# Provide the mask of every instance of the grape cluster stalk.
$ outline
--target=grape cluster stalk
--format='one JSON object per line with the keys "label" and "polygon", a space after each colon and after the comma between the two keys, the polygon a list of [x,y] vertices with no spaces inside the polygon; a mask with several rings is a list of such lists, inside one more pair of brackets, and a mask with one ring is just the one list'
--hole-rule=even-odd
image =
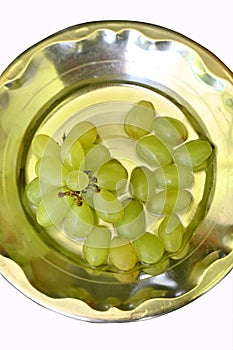
{"label": "grape cluster stalk", "polygon": [[[195,181],[195,173],[205,171],[214,149],[210,141],[199,139],[189,140],[187,127],[180,120],[167,116],[158,116],[152,103],[144,100],[135,104],[124,116],[124,136],[133,140],[136,153],[139,161],[129,172],[119,159],[114,158],[99,136],[98,127],[89,121],[79,122],[58,142],[49,135],[39,134],[32,140],[32,151],[37,160],[35,164],[35,178],[26,185],[26,197],[39,225],[47,229],[56,228],[72,240],[82,245],[82,259],[93,268],[105,266],[119,272],[127,272],[139,267],[146,271],[151,267],[155,267],[155,273],[160,272],[159,266],[166,270],[170,260],[184,257],[188,251],[188,245],[183,246],[183,239],[186,228],[183,221],[193,204],[192,188]],[[156,225],[148,225],[147,215],[155,219]]]}

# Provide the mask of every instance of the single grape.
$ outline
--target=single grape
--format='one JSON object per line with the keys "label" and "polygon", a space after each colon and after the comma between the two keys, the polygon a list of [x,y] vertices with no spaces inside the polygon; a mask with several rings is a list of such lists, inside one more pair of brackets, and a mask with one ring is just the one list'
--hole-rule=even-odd
{"label": "single grape", "polygon": [[157,215],[169,214],[174,213],[180,213],[188,210],[191,204],[192,200],[192,196],[190,192],[186,190],[169,189],[167,190],[163,190],[155,194],[148,203],[148,204],[147,208],[150,213]]}
{"label": "single grape", "polygon": [[200,171],[205,169],[207,162],[211,155],[213,151],[213,149],[211,145],[208,141],[204,140],[196,139],[185,143],[174,150],[174,158],[176,163],[190,168],[194,171]]}
{"label": "single grape", "polygon": [[158,233],[163,243],[165,250],[169,252],[177,252],[181,247],[183,239],[184,229],[184,228],[178,216],[173,214],[164,218],[160,225],[158,229]]}
{"label": "single grape", "polygon": [[155,110],[153,105],[151,102],[143,100],[134,105],[129,111],[126,115],[124,123],[124,127],[127,134],[133,139],[138,139],[143,136],[151,132],[155,113]]}
{"label": "single grape", "polygon": [[95,174],[95,176],[97,180],[98,187],[109,190],[113,190],[111,191],[117,190],[124,185],[127,180],[128,176],[128,173],[126,169],[119,161],[115,159],[111,159],[111,160],[105,163],[99,168]]}
{"label": "single grape", "polygon": [[57,159],[60,160],[60,147],[53,138],[49,137],[49,136],[44,134],[40,134],[40,135],[35,136],[32,142],[32,151],[37,158],[41,158],[45,156],[49,156]]}
{"label": "single grape", "polygon": [[132,243],[135,249],[136,253],[137,256],[140,261],[144,263],[151,264],[157,263],[162,257],[164,253],[164,248],[162,242],[159,237],[158,237],[154,234],[147,232]]}
{"label": "single grape", "polygon": [[61,155],[62,163],[63,161],[65,167],[70,170],[77,170],[81,168],[82,170],[85,169],[84,159],[85,155],[83,148],[81,144],[78,140],[74,140],[71,138],[67,137],[63,143],[62,142],[61,151]]}
{"label": "single grape", "polygon": [[182,246],[180,250],[175,253],[172,254],[171,258],[175,260],[179,260],[185,258],[183,257],[187,256],[188,253],[190,248],[190,244],[188,243],[186,243],[183,248]]}
{"label": "single grape", "polygon": [[97,191],[97,189],[93,187],[88,187],[88,189],[82,192],[82,197],[88,205],[92,208],[94,207],[93,198],[94,195]]}
{"label": "single grape", "polygon": [[147,201],[152,197],[155,191],[156,181],[154,174],[151,170],[144,166],[140,167],[138,167],[134,168],[131,174],[130,180],[131,188],[131,192],[133,196],[134,197],[140,201],[146,202]]}
{"label": "single grape", "polygon": [[89,181],[89,179],[88,175],[84,172],[80,170],[74,170],[70,172],[69,173],[65,179],[66,186],[70,189],[74,191],[81,191],[85,189],[88,185]]}
{"label": "single grape", "polygon": [[171,188],[183,189],[191,187],[193,184],[194,178],[193,173],[189,168],[179,165],[175,164],[171,164],[162,168],[161,167],[156,169],[154,173],[154,176],[157,187],[162,189]]}
{"label": "single grape", "polygon": [[40,178],[36,177],[31,182],[27,184],[25,190],[26,196],[30,203],[37,206],[41,200],[41,195],[42,197],[40,186],[39,179]]}
{"label": "single grape", "polygon": [[142,235],[145,231],[145,215],[143,206],[141,202],[135,199],[127,199],[123,202],[124,210],[124,214],[122,218],[115,225],[118,232],[121,235],[128,238],[128,239],[133,240],[137,238]]}
{"label": "single grape", "polygon": [[64,218],[64,226],[63,226],[65,234],[68,236],[75,239],[78,238],[83,238],[87,236],[92,229],[94,225],[94,217],[93,212],[92,210],[84,200],[82,200],[82,204],[78,205],[76,201],[73,204],[71,208]]}
{"label": "single grape", "polygon": [[71,197],[63,196],[65,197],[60,197],[59,195],[60,189],[56,189],[43,194],[42,200],[39,203],[36,213],[37,222],[42,226],[44,227],[55,226],[59,224],[64,218],[69,210],[72,204],[73,200]]}
{"label": "single grape", "polygon": [[67,135],[67,138],[74,141],[74,140],[78,140],[82,146],[83,148],[87,148],[91,146],[95,141],[97,137],[97,130],[94,124],[88,121],[82,121],[74,126]]}
{"label": "single grape", "polygon": [[152,166],[162,166],[171,164],[173,160],[171,153],[165,145],[165,144],[160,141],[156,136],[152,135],[148,135],[143,137],[137,142],[136,149],[139,155]]}
{"label": "single grape", "polygon": [[50,185],[53,186],[61,187],[65,185],[65,179],[69,172],[68,171],[59,160],[53,158],[49,156],[46,156],[42,158],[36,163],[36,165],[35,169],[40,181],[41,187]]}
{"label": "single grape", "polygon": [[153,125],[153,129],[156,136],[165,144],[172,147],[176,146],[180,144],[186,140],[188,136],[188,132],[186,126],[180,121],[176,119],[169,117],[158,117],[154,119]]}
{"label": "single grape", "polygon": [[101,189],[100,192],[95,192],[93,195],[93,205],[98,217],[107,222],[114,223],[116,223],[120,221],[124,215],[124,209],[122,204],[115,194],[114,193],[104,189]]}
{"label": "single grape", "polygon": [[122,271],[128,271],[134,268],[136,264],[137,260],[137,256],[136,255],[135,250],[129,241],[126,237],[119,236],[115,236],[112,240],[110,246],[109,257],[109,261],[111,265]]}
{"label": "single grape", "polygon": [[89,264],[96,267],[107,263],[111,238],[111,232],[108,227],[102,226],[95,226],[92,230],[88,235],[85,241],[83,249],[84,258],[86,259]]}
{"label": "single grape", "polygon": [[86,149],[85,157],[84,162],[85,160],[85,170],[90,171],[95,171],[101,166],[105,163],[109,161],[111,158],[110,152],[109,151],[104,145],[100,144],[94,144],[90,147]]}

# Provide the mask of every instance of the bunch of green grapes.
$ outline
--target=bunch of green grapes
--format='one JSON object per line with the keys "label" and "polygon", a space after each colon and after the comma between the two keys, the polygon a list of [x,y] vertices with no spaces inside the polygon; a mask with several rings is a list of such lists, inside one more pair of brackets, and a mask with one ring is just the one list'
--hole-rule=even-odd
{"label": "bunch of green grapes", "polygon": [[165,116],[156,116],[153,105],[147,102],[147,108],[154,112],[149,115],[149,111],[147,114],[147,121],[143,120],[145,116],[136,118],[135,115],[140,107],[140,103],[129,112],[125,119],[125,130],[128,135],[136,141],[136,151],[143,164],[134,168],[131,173],[130,180],[130,189],[132,196],[135,200],[140,201],[149,214],[158,218],[159,224],[151,228],[152,232],[147,232],[134,240],[133,244],[135,248],[138,259],[143,263],[151,264],[160,262],[162,257],[169,256],[173,257],[174,259],[183,257],[187,252],[187,247],[181,251],[185,229],[182,222],[191,207],[193,200],[192,188],[194,181],[194,175],[196,172],[205,171],[213,153],[213,147],[208,141],[199,139],[188,141],[188,131],[185,125],[181,121],[171,117]]}
{"label": "bunch of green grapes", "polygon": [[[82,245],[82,258],[91,266],[95,267],[107,265],[117,271],[130,271],[136,267],[158,264],[167,253],[178,254],[182,244],[185,229],[180,218],[189,208],[192,202],[192,195],[191,190],[194,179],[194,172],[204,170],[213,150],[209,142],[200,140],[187,141],[188,133],[184,124],[173,118],[156,116],[154,106],[148,101],[140,101],[125,115],[124,126],[126,136],[133,140],[138,156],[142,161],[143,165],[137,166],[129,173],[119,159],[113,158],[108,148],[101,143],[98,133],[98,127],[88,121],[81,122],[73,127],[60,144],[48,135],[40,134],[35,137],[32,144],[32,151],[36,157],[35,170],[36,176],[26,187],[26,196],[30,205],[33,209],[38,224],[47,229],[55,227],[63,232],[66,236]],[[160,225],[151,233],[147,226],[147,215],[161,217]]]}

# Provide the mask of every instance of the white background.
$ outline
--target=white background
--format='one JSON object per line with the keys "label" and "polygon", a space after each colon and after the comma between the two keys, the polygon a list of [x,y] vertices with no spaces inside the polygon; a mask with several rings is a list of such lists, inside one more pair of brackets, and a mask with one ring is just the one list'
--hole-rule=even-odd
{"label": "white background", "polygon": [[[176,311],[158,318],[134,323],[116,324],[93,324],[67,318],[45,309],[29,300],[21,294],[0,276],[0,350],[36,350],[91,349],[104,350],[108,349],[159,350],[233,350],[233,274],[232,272],[210,291],[192,303]],[[205,0],[200,1],[162,0],[158,2],[146,0],[130,1],[125,0],[111,1],[98,0],[80,1],[39,1],[9,0],[1,3],[0,38],[0,72],[4,69],[17,55],[36,42],[55,32],[71,25],[94,20],[121,19],[143,21],[161,25],[180,32],[205,46],[219,57],[229,68],[233,70],[232,41],[232,1],[223,0],[219,1]]]}

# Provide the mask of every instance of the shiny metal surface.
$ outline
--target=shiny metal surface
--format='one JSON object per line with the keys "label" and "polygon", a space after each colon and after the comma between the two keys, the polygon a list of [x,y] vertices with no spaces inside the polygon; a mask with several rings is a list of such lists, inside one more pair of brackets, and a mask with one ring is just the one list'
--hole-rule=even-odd
{"label": "shiny metal surface", "polygon": [[[233,268],[233,202],[232,198],[233,188],[232,177],[233,161],[231,156],[233,149],[232,139],[233,115],[233,77],[231,72],[215,57],[204,48],[181,35],[161,27],[141,23],[112,21],[88,23],[70,28],[54,35],[35,45],[16,59],[0,76],[0,114],[1,195],[4,205],[0,212],[1,227],[0,234],[0,271],[8,280],[29,297],[49,308],[77,318],[104,322],[133,320],[162,314],[183,306],[208,290]],[[217,147],[214,181],[209,183],[211,187],[211,201],[206,214],[195,229],[192,241],[192,248],[187,256],[172,265],[169,270],[162,274],[141,279],[135,279],[130,275],[123,281],[115,280],[106,272],[85,270],[61,252],[57,246],[70,244],[62,241],[50,242],[42,239],[26,215],[22,201],[23,181],[28,148],[33,135],[43,127],[49,133],[59,134],[77,112],[83,109],[95,114],[95,105],[106,106],[111,100],[111,109],[119,100],[123,103],[133,103],[142,96],[150,97],[163,113],[191,115]]]}

